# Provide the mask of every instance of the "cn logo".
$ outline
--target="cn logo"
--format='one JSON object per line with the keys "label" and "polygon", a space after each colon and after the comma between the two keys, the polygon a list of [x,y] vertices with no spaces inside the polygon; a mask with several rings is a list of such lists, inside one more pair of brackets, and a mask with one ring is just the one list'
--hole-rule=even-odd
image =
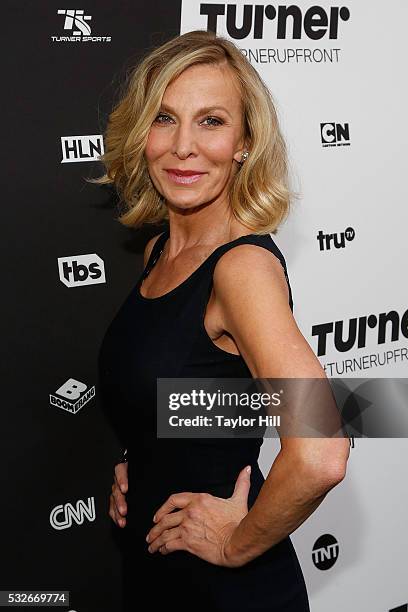
{"label": "cn logo", "polygon": [[72,34],[75,36],[87,35],[91,35],[91,28],[87,21],[90,21],[93,17],[84,15],[84,10],[64,9],[58,10],[58,14],[65,15],[64,30],[73,30]]}
{"label": "cn logo", "polygon": [[321,123],[320,128],[321,142],[323,147],[346,146],[350,146],[350,141],[349,124],[347,123],[342,124],[332,122],[334,123]]}
{"label": "cn logo", "polygon": [[326,570],[331,568],[337,560],[339,553],[339,545],[336,539],[330,534],[324,534],[317,539],[313,547],[312,556],[313,562],[316,567],[321,570]]}
{"label": "cn logo", "polygon": [[53,528],[57,530],[63,530],[71,527],[73,522],[79,525],[83,524],[85,518],[90,522],[95,521],[96,516],[95,513],[95,506],[94,497],[88,497],[87,505],[83,500],[78,500],[75,507],[70,503],[58,505],[51,510],[50,517],[50,523]]}
{"label": "cn logo", "polygon": [[75,414],[87,403],[95,396],[95,385],[88,389],[86,384],[72,378],[70,378],[60,387],[56,390],[55,394],[50,394],[50,405],[54,406]]}
{"label": "cn logo", "polygon": [[62,283],[69,288],[87,285],[106,283],[105,274],[104,262],[96,253],[83,255],[71,256],[58,258],[59,277]]}
{"label": "cn logo", "polygon": [[324,234],[321,229],[317,234],[317,238],[319,245],[320,251],[326,250],[330,250],[332,245],[337,249],[346,247],[346,242],[354,240],[355,236],[355,231],[352,227],[348,227],[348,228],[339,234],[338,233],[328,234]]}
{"label": "cn logo", "polygon": [[100,156],[104,153],[103,135],[90,135],[88,136],[71,136],[61,137],[62,156],[61,163],[85,162],[92,161],[98,161]]}

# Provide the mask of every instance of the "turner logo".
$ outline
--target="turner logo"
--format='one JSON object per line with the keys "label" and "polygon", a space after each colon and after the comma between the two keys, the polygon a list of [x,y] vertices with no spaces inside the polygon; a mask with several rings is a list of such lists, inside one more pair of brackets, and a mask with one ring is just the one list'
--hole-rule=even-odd
{"label": "turner logo", "polygon": [[331,234],[324,234],[322,230],[319,231],[316,237],[319,243],[320,251],[330,250],[333,245],[337,249],[345,247],[346,241],[350,241],[354,240],[355,236],[355,230],[349,226],[344,232]]}
{"label": "turner logo", "polygon": [[315,567],[321,570],[326,570],[331,568],[337,560],[339,555],[339,545],[337,540],[330,534],[324,534],[317,539],[313,547],[312,558]]}
{"label": "turner logo", "polygon": [[371,314],[367,316],[363,316],[352,318],[347,321],[340,320],[333,322],[329,322],[312,326],[312,336],[317,336],[318,340],[317,355],[320,356],[325,355],[327,351],[327,345],[329,340],[334,344],[334,348],[339,352],[343,353],[351,350],[355,348],[362,348],[366,347],[368,330],[373,330],[376,335],[376,340],[378,345],[384,344],[388,341],[394,342],[399,340],[401,334],[404,338],[408,338],[408,310],[405,311],[401,317],[397,311],[392,310],[378,315]]}
{"label": "turner logo", "polygon": [[64,17],[63,24],[63,30],[70,34],[69,36],[51,36],[51,40],[54,42],[111,42],[111,36],[91,36],[91,26],[89,22],[92,20],[92,16],[86,15],[84,9],[58,9],[57,14]]}
{"label": "turner logo", "polygon": [[58,258],[58,262],[59,276],[62,283],[69,288],[87,285],[106,283],[104,262],[96,253],[90,254],[64,257]]}
{"label": "turner logo", "polygon": [[102,135],[91,135],[87,136],[71,136],[61,137],[62,156],[61,163],[85,162],[92,161],[98,161],[100,156],[104,154],[104,147]]}
{"label": "turner logo", "polygon": [[301,7],[294,5],[287,6],[283,5],[275,6],[270,3],[266,5],[260,4],[239,6],[239,11],[236,4],[211,3],[200,3],[200,14],[207,17],[207,29],[216,33],[219,29],[219,18],[224,18],[225,28],[230,37],[237,40],[241,40],[252,35],[254,39],[262,39],[264,35],[264,25],[269,22],[274,25],[275,39],[300,39],[304,36],[315,41],[323,38],[338,39],[340,24],[349,20],[351,11],[346,7],[331,7],[327,9],[321,6],[314,5],[304,11]]}
{"label": "turner logo", "polygon": [[79,525],[83,524],[85,518],[90,522],[95,521],[96,516],[95,511],[95,506],[94,497],[88,497],[87,504],[82,500],[78,500],[75,507],[70,503],[58,505],[51,510],[50,517],[50,524],[54,529],[59,530],[67,529],[71,527],[73,522]]}
{"label": "turner logo", "polygon": [[87,385],[75,379],[71,378],[55,391],[55,394],[50,394],[49,397],[51,406],[54,406],[75,414],[87,403],[95,396],[95,385],[88,389]]}
{"label": "turner logo", "polygon": [[342,124],[332,122],[334,123],[320,123],[320,127],[321,143],[324,148],[329,147],[350,146],[350,141],[349,124],[347,123]]}

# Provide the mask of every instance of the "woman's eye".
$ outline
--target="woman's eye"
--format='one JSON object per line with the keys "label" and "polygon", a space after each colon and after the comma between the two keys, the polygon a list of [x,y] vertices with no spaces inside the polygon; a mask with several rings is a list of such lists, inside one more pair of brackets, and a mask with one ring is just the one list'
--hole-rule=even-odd
{"label": "woman's eye", "polygon": [[217,125],[221,125],[222,123],[222,121],[214,117],[207,117],[206,120],[210,120],[216,122],[215,124],[210,124],[214,126]]}
{"label": "woman's eye", "polygon": [[169,116],[162,113],[161,113],[155,118],[155,122],[162,123],[164,122],[160,121],[158,120],[162,117],[166,117],[169,118]]}

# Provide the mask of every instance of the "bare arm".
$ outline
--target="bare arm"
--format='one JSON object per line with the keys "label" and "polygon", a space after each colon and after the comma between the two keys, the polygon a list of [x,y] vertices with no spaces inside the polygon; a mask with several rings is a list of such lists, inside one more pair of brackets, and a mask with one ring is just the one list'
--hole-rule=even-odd
{"label": "bare arm", "polygon": [[[254,378],[326,378],[323,368],[297,326],[288,303],[288,290],[282,267],[278,259],[268,250],[252,245],[240,245],[224,254],[217,264],[214,273],[214,290],[217,307],[225,331],[232,335]],[[307,519],[321,503],[328,492],[344,478],[349,451],[349,438],[307,438],[281,437],[281,448],[253,506],[240,523],[230,540],[228,552],[232,557],[248,560],[257,556],[286,537]]]}

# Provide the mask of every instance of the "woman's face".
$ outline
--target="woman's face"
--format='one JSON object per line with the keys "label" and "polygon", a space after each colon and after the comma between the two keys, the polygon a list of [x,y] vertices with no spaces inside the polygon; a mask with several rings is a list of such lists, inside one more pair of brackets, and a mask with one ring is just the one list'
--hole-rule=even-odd
{"label": "woman's face", "polygon": [[[156,188],[170,205],[184,210],[215,201],[227,201],[230,180],[239,168],[237,162],[241,161],[241,154],[244,149],[241,97],[233,76],[228,66],[199,65],[188,68],[173,82],[166,88],[159,113],[151,127],[145,151],[145,155],[151,179]],[[202,174],[188,177],[177,175],[177,171],[196,171]]]}

